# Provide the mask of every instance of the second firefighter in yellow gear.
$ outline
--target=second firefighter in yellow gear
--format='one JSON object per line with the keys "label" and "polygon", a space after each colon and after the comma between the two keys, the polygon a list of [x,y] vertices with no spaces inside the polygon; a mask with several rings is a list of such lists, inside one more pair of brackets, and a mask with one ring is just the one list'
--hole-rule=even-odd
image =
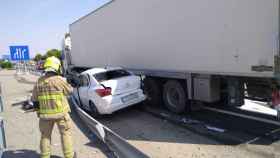
{"label": "second firefighter in yellow gear", "polygon": [[39,78],[33,90],[32,101],[38,105],[36,109],[39,119],[39,126],[41,134],[40,146],[41,154],[41,158],[50,158],[51,154],[51,136],[53,128],[56,123],[60,132],[63,150],[65,158],[73,158],[74,156],[72,140],[71,133],[71,120],[69,115],[70,107],[67,100],[67,96],[72,92],[72,88],[59,74],[61,65],[59,59],[54,57],[50,57],[46,59],[44,66],[45,75]]}

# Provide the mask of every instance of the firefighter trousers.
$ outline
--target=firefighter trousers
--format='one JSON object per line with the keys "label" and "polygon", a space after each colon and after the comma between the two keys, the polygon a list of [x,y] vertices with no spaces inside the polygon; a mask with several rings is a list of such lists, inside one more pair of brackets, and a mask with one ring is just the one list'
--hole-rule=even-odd
{"label": "firefighter trousers", "polygon": [[74,155],[73,148],[71,133],[71,120],[69,114],[68,114],[61,118],[62,119],[48,120],[40,119],[39,122],[39,126],[41,134],[40,146],[41,154],[41,158],[50,158],[51,154],[51,136],[54,125],[57,124],[61,137],[62,147],[64,155],[65,158],[73,158]]}

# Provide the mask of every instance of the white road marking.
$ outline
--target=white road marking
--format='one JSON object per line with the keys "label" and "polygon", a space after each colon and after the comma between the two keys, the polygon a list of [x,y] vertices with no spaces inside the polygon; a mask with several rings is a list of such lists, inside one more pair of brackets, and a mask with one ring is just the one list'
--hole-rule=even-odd
{"label": "white road marking", "polygon": [[280,126],[280,122],[267,119],[257,117],[245,115],[246,114],[242,114],[234,112],[223,110],[215,108],[213,108],[204,106],[201,108],[208,110],[217,112],[222,113],[223,113],[235,116],[249,119],[258,121],[266,123],[275,125]]}

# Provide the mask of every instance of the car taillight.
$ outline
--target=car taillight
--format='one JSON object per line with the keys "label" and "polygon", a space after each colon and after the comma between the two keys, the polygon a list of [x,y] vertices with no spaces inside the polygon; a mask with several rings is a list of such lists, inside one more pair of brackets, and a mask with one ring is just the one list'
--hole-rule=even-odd
{"label": "car taillight", "polygon": [[95,90],[97,94],[101,97],[103,97],[111,95],[111,88],[105,87],[107,88],[97,89]]}

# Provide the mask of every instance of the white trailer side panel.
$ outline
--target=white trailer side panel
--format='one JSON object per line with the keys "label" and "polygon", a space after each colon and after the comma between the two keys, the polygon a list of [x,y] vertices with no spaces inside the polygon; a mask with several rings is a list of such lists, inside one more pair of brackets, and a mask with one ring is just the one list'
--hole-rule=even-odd
{"label": "white trailer side panel", "polygon": [[260,65],[273,66],[273,57],[277,52],[278,26],[279,22],[278,18],[279,0],[116,0],[99,10],[77,21],[70,25],[70,30],[72,42],[72,58],[74,64],[78,66],[122,66],[127,68],[136,69],[158,70],[179,72],[183,71],[216,73],[243,75],[272,76],[274,72],[254,72],[250,70],[252,66]]}

